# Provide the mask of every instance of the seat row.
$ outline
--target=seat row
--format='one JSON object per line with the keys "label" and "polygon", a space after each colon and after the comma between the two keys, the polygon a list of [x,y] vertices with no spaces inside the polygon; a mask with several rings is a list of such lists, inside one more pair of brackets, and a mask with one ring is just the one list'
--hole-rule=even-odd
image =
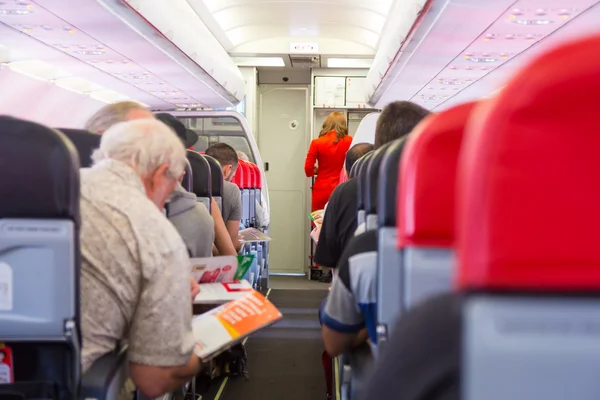
{"label": "seat row", "polygon": [[[596,245],[600,220],[600,191],[596,182],[600,173],[596,145],[599,140],[593,95],[600,85],[596,62],[600,60],[600,36],[565,44],[540,57],[510,80],[496,98],[459,105],[426,118],[406,139],[398,139],[359,159],[349,174],[359,181],[359,208],[356,221],[377,232],[377,358],[384,358],[404,340],[403,321],[442,294],[452,292],[460,300],[459,332],[439,332],[436,336],[460,337],[455,343],[461,399],[596,399],[600,394],[596,373],[600,363],[600,340],[596,328],[600,322],[600,253]],[[449,307],[411,327],[417,338],[432,328],[424,323],[441,319],[453,313]],[[403,379],[397,378],[400,399]],[[435,358],[426,367],[438,368]],[[432,343],[412,343],[416,346],[428,346]],[[388,358],[386,368],[393,364]]]}

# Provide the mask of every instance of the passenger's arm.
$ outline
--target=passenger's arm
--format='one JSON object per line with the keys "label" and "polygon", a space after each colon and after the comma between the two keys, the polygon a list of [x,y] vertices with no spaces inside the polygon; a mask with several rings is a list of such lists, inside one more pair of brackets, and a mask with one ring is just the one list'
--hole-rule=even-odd
{"label": "passenger's arm", "polygon": [[129,374],[137,389],[145,396],[149,398],[155,398],[173,391],[182,386],[199,372],[200,368],[200,359],[193,353],[186,365],[178,367],[160,367],[143,365],[129,362]]}
{"label": "passenger's arm", "polygon": [[324,341],[325,349],[329,355],[335,357],[356,346],[364,342],[364,318],[359,310],[355,299],[351,291],[347,288],[342,279],[334,279],[330,293],[326,301],[323,305],[320,315],[322,327],[322,336]]}
{"label": "passenger's arm", "polygon": [[226,224],[227,230],[232,240],[232,243],[236,251],[239,252],[242,246],[241,247],[241,243],[239,240],[239,236],[240,222],[238,219],[237,221],[233,220],[234,221],[230,220],[226,222]]}
{"label": "passenger's arm", "polygon": [[304,169],[307,177],[311,177],[315,175],[318,171],[318,169],[315,165],[318,155],[318,147],[315,140],[313,140],[310,145],[310,147],[306,157]]}
{"label": "passenger's arm", "polygon": [[[234,256],[238,254],[234,246],[229,232],[224,222],[222,217],[221,212],[214,198],[212,199],[211,214],[214,220],[215,226],[215,245],[218,251],[218,255],[234,255]],[[237,230],[236,233],[237,236]]]}
{"label": "passenger's arm", "polygon": [[227,221],[225,221],[227,228],[229,234],[235,250],[239,252],[242,246],[239,240],[239,235],[240,221],[242,218],[242,203],[241,192],[236,188],[235,194],[231,200],[232,209]]}

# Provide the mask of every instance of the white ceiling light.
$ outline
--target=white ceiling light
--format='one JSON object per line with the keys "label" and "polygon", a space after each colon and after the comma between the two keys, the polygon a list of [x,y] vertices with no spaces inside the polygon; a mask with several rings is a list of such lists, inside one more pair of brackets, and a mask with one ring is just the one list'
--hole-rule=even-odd
{"label": "white ceiling light", "polygon": [[371,68],[373,61],[373,59],[368,59],[346,58],[328,58],[327,64],[329,68]]}
{"label": "white ceiling light", "polygon": [[102,90],[89,93],[89,96],[94,99],[107,103],[113,103],[121,101],[130,100],[128,97],[121,94],[117,92],[110,90]]}
{"label": "white ceiling light", "polygon": [[40,60],[28,60],[26,61],[20,61],[10,62],[6,65],[13,71],[38,79],[45,81],[52,81],[58,79],[69,77],[71,75],[67,72]]}
{"label": "white ceiling light", "polygon": [[234,57],[233,59],[237,66],[241,66],[264,67],[284,67],[286,62],[280,57]]}

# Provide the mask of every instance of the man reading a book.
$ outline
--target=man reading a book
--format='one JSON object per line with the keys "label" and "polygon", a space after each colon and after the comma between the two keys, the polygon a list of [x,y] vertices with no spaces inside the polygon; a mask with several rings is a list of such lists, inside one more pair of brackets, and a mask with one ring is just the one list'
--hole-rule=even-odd
{"label": "man reading a book", "polygon": [[185,244],[175,228],[162,214],[165,201],[174,189],[183,173],[186,160],[186,150],[175,134],[165,124],[153,119],[141,119],[114,125],[103,133],[100,146],[93,155],[94,165],[81,171],[81,306],[83,343],[82,354],[82,366],[84,372],[99,358],[124,343],[128,344],[129,369],[131,380],[144,395],[153,398],[176,389],[195,375],[200,367],[200,359],[193,354],[194,340],[191,328],[192,311],[190,304],[190,263]]}

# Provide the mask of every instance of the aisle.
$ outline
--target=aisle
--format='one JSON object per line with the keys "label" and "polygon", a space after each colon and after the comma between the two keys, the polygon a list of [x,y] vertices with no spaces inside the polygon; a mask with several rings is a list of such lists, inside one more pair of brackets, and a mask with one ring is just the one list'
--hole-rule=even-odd
{"label": "aisle", "polygon": [[323,350],[318,319],[318,307],[327,294],[327,290],[290,290],[272,289],[268,298],[284,313],[284,319],[272,327],[254,335],[247,341],[248,361],[247,369],[251,377],[247,382],[242,378],[229,379],[217,400],[288,400],[325,399],[325,381],[321,361],[321,355]]}

